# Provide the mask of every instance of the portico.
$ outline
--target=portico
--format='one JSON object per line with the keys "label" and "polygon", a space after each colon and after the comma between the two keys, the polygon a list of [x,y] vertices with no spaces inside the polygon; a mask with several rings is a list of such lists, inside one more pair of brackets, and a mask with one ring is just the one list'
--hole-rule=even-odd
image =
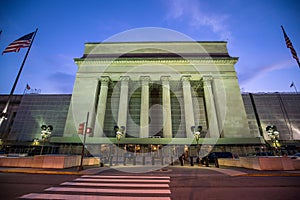
{"label": "portico", "polygon": [[257,139],[250,132],[234,66],[239,58],[229,56],[225,42],[121,42],[119,43],[86,43],[83,57],[74,59],[78,69],[70,107],[65,128],[63,140],[67,141],[77,136],[78,125],[84,120],[87,112],[92,113],[88,126],[92,128],[93,132],[87,139],[88,143],[93,144],[114,143],[115,135],[113,128],[115,125],[127,127],[119,144],[148,144],[159,143],[163,145],[170,144],[195,144],[194,135],[191,130],[191,126],[202,126],[203,133],[199,141],[205,144],[228,144],[233,140],[242,144],[249,139],[260,143],[261,139]]}

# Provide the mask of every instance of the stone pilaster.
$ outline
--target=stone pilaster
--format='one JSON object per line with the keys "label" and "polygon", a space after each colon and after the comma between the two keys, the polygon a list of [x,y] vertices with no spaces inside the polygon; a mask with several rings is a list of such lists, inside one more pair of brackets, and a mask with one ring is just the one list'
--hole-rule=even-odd
{"label": "stone pilaster", "polygon": [[97,137],[102,137],[103,135],[104,122],[106,109],[107,98],[108,90],[108,86],[110,79],[108,76],[104,76],[100,78],[101,85],[100,87],[100,91],[98,100],[98,104],[96,116],[96,120],[95,127],[94,136]]}
{"label": "stone pilaster", "polygon": [[161,78],[162,84],[162,88],[163,98],[162,96],[163,104],[163,137],[166,138],[172,138],[172,127],[171,108],[171,104],[170,93],[169,76],[162,76]]}
{"label": "stone pilaster", "polygon": [[[131,77],[125,76],[121,76],[120,79],[121,83],[120,98],[119,102],[118,117],[118,126],[127,126],[127,122],[128,106],[128,86],[130,78]],[[126,137],[126,134],[123,134],[123,137]]]}
{"label": "stone pilaster", "polygon": [[205,98],[205,102],[208,120],[208,131],[209,133],[211,138],[218,138],[220,135],[220,133],[218,125],[217,110],[216,112],[214,93],[213,95],[212,83],[213,79],[212,76],[203,76],[204,92]]}
{"label": "stone pilaster", "polygon": [[191,126],[195,126],[194,114],[192,97],[190,81],[190,76],[183,76],[181,79],[183,91],[184,109],[185,122],[185,126],[186,134],[187,138],[193,138],[194,136],[191,131]]}
{"label": "stone pilaster", "polygon": [[144,76],[140,78],[142,86],[141,97],[141,103],[140,120],[140,138],[147,138],[149,135],[149,85],[150,77],[148,76]]}

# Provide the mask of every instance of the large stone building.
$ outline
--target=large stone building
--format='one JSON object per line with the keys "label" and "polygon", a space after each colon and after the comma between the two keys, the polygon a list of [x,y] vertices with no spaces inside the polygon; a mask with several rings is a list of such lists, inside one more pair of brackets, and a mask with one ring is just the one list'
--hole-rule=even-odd
{"label": "large stone building", "polygon": [[71,141],[73,137],[77,137],[77,130],[80,123],[86,121],[87,112],[89,113],[88,126],[92,128],[93,134],[88,138],[88,142],[95,145],[105,143],[111,138],[115,138],[114,125],[126,127],[122,140],[118,141],[122,144],[145,145],[156,144],[160,145],[177,144],[183,145],[196,144],[192,127],[202,126],[202,130],[205,135],[197,142],[209,145],[236,144],[262,144],[263,142],[257,133],[251,134],[248,124],[245,110],[240,92],[234,65],[238,59],[230,56],[227,51],[226,42],[133,42],[129,43],[86,43],[84,54],[80,59],[75,59],[78,69],[63,138],[59,138],[60,141]]}
{"label": "large stone building", "polygon": [[[294,142],[300,138],[300,106],[300,94],[245,94],[241,95],[234,66],[238,58],[229,56],[225,42],[124,42],[122,43],[86,43],[83,57],[75,59],[78,69],[72,95],[34,95],[14,96],[16,104],[20,106],[11,107],[9,117],[0,129],[1,136],[9,145],[18,144],[30,146],[26,142],[31,142],[33,138],[40,137],[40,125],[45,124],[51,124],[54,128],[50,141],[50,152],[69,153],[79,153],[84,135],[78,135],[79,124],[86,123],[92,132],[87,135],[86,142],[88,150],[92,154],[97,155],[118,150],[117,145],[123,150],[137,153],[161,152],[158,154],[177,156],[187,149],[194,151],[189,147],[199,143],[198,147],[205,152],[213,149],[217,151],[231,151],[235,153],[244,154],[254,152],[256,147],[265,146],[265,140],[269,140],[265,129],[266,125],[275,124],[280,132],[280,139]],[[116,139],[115,125],[125,128],[121,139]],[[199,140],[194,137],[198,126],[202,127]],[[0,108],[4,106],[7,96],[2,96]]]}

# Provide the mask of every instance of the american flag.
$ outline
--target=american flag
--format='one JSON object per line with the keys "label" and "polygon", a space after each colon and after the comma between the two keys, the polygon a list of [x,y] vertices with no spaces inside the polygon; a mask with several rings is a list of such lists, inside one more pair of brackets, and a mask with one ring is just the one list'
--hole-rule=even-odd
{"label": "american flag", "polygon": [[289,48],[294,59],[297,61],[297,62],[299,66],[299,59],[295,50],[292,44],[292,43],[286,33],[282,25],[281,27],[283,31],[284,36],[287,48]]}
{"label": "american flag", "polygon": [[26,35],[16,40],[7,46],[5,50],[2,53],[2,54],[10,52],[20,52],[18,51],[22,48],[26,48],[29,47],[32,40],[32,38],[34,34],[34,32],[31,33]]}
{"label": "american flag", "polygon": [[28,90],[32,89],[31,88],[28,83],[26,86],[27,91]]}

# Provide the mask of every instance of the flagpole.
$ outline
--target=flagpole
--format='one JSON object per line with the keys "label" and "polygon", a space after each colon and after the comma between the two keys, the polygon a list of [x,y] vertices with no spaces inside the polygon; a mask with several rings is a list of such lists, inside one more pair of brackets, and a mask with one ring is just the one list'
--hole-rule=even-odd
{"label": "flagpole", "polygon": [[23,93],[24,96],[27,90],[26,86]]}
{"label": "flagpole", "polygon": [[300,68],[300,64],[299,59],[297,55],[296,51],[293,46],[291,41],[287,35],[282,25],[281,26],[282,30],[284,35],[284,37],[286,44],[287,48],[289,48],[291,52],[292,56],[297,62],[299,68]]}
{"label": "flagpole", "polygon": [[22,63],[16,78],[12,88],[11,90],[6,104],[1,115],[0,122],[0,127],[2,123],[6,118],[7,120],[7,113],[8,107],[10,102],[15,89],[21,73],[22,71],[26,60],[32,45],[35,37],[38,30],[37,28],[36,30],[30,43],[30,44],[29,48],[28,48],[25,56]]}
{"label": "flagpole", "polygon": [[295,90],[296,93],[298,93],[297,89],[294,83],[293,86]]}
{"label": "flagpole", "polygon": [[83,135],[84,133],[83,138],[84,136],[83,142],[81,155],[80,166],[78,168],[79,171],[83,170],[83,162],[85,147],[86,139],[87,129],[89,117],[89,112],[87,112],[87,116],[84,130]]}

